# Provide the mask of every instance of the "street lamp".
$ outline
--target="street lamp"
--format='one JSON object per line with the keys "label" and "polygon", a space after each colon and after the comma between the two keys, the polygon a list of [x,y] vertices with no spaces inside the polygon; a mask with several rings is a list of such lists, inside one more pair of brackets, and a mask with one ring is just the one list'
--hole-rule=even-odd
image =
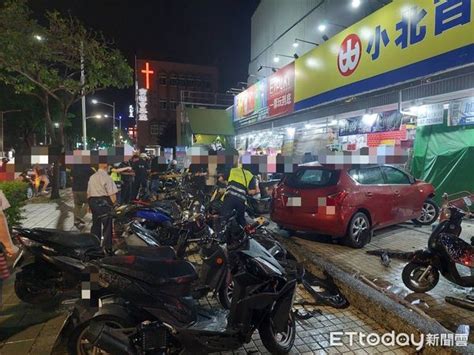
{"label": "street lamp", "polygon": [[[112,108],[113,125],[115,128],[116,113],[116,109],[115,102],[114,102],[111,104],[99,101],[95,99],[92,99],[91,101],[93,105],[101,104]],[[116,145],[115,136],[112,131],[113,138],[113,142],[114,146]],[[121,132],[121,118],[120,116],[119,123],[119,129]],[[106,115],[105,117],[107,117]]]}

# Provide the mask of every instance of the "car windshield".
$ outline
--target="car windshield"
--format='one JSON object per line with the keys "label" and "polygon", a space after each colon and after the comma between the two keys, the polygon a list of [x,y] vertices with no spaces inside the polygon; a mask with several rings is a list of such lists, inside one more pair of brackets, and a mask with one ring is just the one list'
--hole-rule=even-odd
{"label": "car windshield", "polygon": [[301,169],[294,173],[287,176],[287,178],[285,182],[288,186],[296,188],[307,188],[322,187],[331,186],[337,184],[339,178],[340,172],[336,170],[332,170],[319,168],[312,168],[310,169]]}

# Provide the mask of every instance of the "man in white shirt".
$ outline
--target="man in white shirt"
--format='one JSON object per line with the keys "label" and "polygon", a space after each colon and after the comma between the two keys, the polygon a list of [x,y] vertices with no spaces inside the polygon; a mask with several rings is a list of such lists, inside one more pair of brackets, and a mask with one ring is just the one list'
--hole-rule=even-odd
{"label": "man in white shirt", "polygon": [[99,219],[99,216],[110,213],[116,201],[116,195],[118,190],[114,182],[107,172],[107,164],[103,164],[101,163],[98,170],[89,179],[87,191],[88,202],[91,210],[93,223],[90,231],[101,239],[103,235],[103,246],[106,251],[110,253],[112,252],[112,217],[104,217]]}
{"label": "man in white shirt", "polygon": [[6,217],[4,211],[10,207],[9,201],[7,199],[2,190],[0,190],[0,241],[4,246],[7,254],[11,256],[17,253],[18,249],[13,243],[10,234]]}

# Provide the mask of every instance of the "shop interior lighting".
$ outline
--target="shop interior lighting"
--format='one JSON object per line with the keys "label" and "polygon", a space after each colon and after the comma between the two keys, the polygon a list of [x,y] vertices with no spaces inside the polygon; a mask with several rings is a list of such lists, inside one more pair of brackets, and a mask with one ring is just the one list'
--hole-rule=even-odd
{"label": "shop interior lighting", "polygon": [[332,126],[336,126],[338,122],[336,119],[332,119],[334,120],[331,120],[330,125]]}
{"label": "shop interior lighting", "polygon": [[293,127],[288,127],[287,129],[286,127],[288,137],[291,138],[293,138],[295,134],[296,129]]}
{"label": "shop interior lighting", "polygon": [[323,23],[319,25],[318,28],[319,32],[323,33],[327,29],[327,25]]}
{"label": "shop interior lighting", "polygon": [[295,40],[292,45],[293,45],[294,48],[296,48],[300,45],[299,44],[296,39]]}
{"label": "shop interior lighting", "polygon": [[275,57],[274,55],[273,62],[275,63],[279,63],[280,59],[280,58],[277,54]]}
{"label": "shop interior lighting", "polygon": [[362,118],[363,123],[370,126],[374,124],[378,116],[378,114],[364,114]]}

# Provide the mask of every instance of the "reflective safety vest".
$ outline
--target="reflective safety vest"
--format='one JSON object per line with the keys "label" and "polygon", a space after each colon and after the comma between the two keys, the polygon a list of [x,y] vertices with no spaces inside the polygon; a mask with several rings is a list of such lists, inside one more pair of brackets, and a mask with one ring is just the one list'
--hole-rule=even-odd
{"label": "reflective safety vest", "polygon": [[228,182],[234,182],[238,183],[242,185],[248,190],[249,185],[254,176],[251,172],[242,168],[232,168],[229,177]]}
{"label": "reflective safety vest", "polygon": [[[251,172],[242,168],[232,168],[230,172],[229,178],[228,180],[229,184],[227,188],[226,193],[240,198],[245,201],[246,199],[250,183],[254,177]],[[233,182],[240,185],[232,184]]]}
{"label": "reflective safety vest", "polygon": [[119,182],[121,181],[121,177],[120,173],[119,173],[112,171],[110,177],[111,175],[112,180],[115,182]]}

